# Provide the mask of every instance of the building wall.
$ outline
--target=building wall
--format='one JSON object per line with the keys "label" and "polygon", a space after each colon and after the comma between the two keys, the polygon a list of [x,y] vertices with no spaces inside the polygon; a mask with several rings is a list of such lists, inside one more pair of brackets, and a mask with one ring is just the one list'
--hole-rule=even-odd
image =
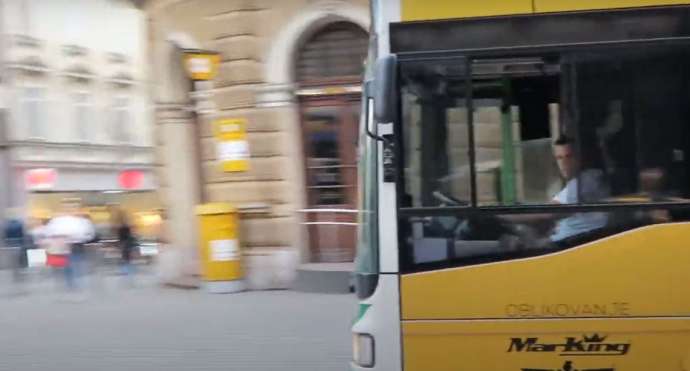
{"label": "building wall", "polygon": [[[197,199],[184,201],[231,202],[242,208],[260,206],[262,212],[242,215],[241,234],[250,270],[249,283],[258,289],[288,286],[297,261],[307,256],[307,246],[298,211],[305,206],[304,175],[300,124],[294,92],[293,63],[299,44],[321,27],[331,22],[346,20],[368,29],[368,4],[367,0],[337,1],[290,0],[195,0],[177,1],[153,0],[146,4],[152,41],[152,64],[158,66],[154,79],[154,92],[158,115],[157,134],[162,191],[171,211],[171,224],[181,226],[193,219],[193,215],[181,212],[189,206],[179,205],[180,192],[193,188],[176,182],[196,181],[200,188]],[[184,108],[195,104],[185,90],[188,86],[180,78],[179,66],[172,56],[175,48],[201,48],[220,52],[222,61],[218,75],[209,86],[199,86],[206,96],[200,99],[211,101],[211,108],[194,119],[183,115]],[[249,121],[248,133],[251,155],[249,171],[241,173],[224,173],[218,170],[211,125],[216,118],[243,117]],[[198,125],[199,140],[189,145],[200,145],[200,155],[189,166],[187,173],[198,173],[198,179],[180,179],[180,163],[187,162],[191,152],[170,151],[169,134],[173,120],[169,117],[177,117],[179,125]],[[172,242],[189,252],[196,248],[194,226],[187,226],[185,238]]]}
{"label": "building wall", "polygon": [[[145,58],[146,46],[146,15],[128,2],[119,0],[2,0],[3,66],[3,78],[6,90],[4,97],[8,112],[8,128],[9,150],[14,176],[20,178],[25,168],[48,167],[85,174],[84,181],[105,171],[112,175],[123,169],[138,168],[151,173],[154,164],[152,123],[153,117],[148,92],[148,71]],[[83,126],[77,118],[76,94],[84,94],[86,98]],[[36,110],[27,109],[28,90],[34,88],[40,91]],[[125,113],[122,127],[115,125],[116,103],[124,100]],[[83,186],[76,183],[74,191],[78,191]],[[92,189],[92,185],[84,183],[84,189]],[[19,181],[16,192],[23,192]],[[35,117],[28,112],[37,112]],[[106,189],[116,187],[116,183]]]}

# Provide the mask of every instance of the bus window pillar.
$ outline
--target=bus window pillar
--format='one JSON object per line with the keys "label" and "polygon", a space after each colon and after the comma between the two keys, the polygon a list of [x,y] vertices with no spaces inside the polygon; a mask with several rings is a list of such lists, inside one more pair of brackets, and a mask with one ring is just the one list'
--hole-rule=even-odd
{"label": "bus window pillar", "polygon": [[421,112],[421,123],[420,127],[421,143],[421,163],[426,164],[420,168],[422,184],[421,187],[422,205],[427,206],[435,204],[436,202],[433,196],[433,192],[438,190],[440,178],[448,175],[448,155],[446,149],[446,143],[448,135],[447,126],[446,107],[438,102],[434,102],[431,96],[422,101]]}

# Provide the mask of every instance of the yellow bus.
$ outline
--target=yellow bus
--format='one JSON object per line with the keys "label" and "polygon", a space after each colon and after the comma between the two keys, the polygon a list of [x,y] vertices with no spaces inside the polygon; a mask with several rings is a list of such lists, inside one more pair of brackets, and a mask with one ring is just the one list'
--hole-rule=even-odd
{"label": "yellow bus", "polygon": [[474,2],[450,0],[373,0],[370,50],[365,80],[360,142],[360,220],[356,275],[359,310],[353,326],[353,370],[458,371],[615,371],[690,370],[690,49],[690,1],[618,0],[487,0]]}

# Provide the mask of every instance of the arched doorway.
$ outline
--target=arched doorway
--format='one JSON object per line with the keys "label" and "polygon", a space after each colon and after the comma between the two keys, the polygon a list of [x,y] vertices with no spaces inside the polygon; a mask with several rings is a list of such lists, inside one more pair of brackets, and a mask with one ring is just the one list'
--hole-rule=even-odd
{"label": "arched doorway", "polygon": [[366,58],[368,39],[367,33],[357,25],[349,22],[335,22],[322,27],[305,40],[299,49],[295,65],[295,76],[298,87],[297,94],[299,101],[304,148],[306,195],[308,209],[307,220],[311,251],[311,262],[346,262],[354,259],[356,232],[355,228],[357,191],[356,144],[360,110],[360,97],[363,68],[363,62]]}

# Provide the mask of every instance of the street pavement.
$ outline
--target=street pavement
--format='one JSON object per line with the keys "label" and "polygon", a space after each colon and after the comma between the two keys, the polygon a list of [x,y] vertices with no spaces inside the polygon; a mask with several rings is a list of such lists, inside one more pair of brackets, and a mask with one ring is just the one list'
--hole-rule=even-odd
{"label": "street pavement", "polygon": [[102,274],[92,280],[81,295],[63,293],[60,283],[34,274],[22,287],[12,284],[7,271],[0,273],[0,371],[48,370],[93,371],[127,370],[203,371],[210,370],[277,370],[324,371],[347,370],[351,351],[349,328],[357,300],[351,295],[306,294],[289,291],[265,291],[225,295],[209,294],[199,290],[185,290],[159,287],[151,274],[141,273],[133,284],[114,274]]}

